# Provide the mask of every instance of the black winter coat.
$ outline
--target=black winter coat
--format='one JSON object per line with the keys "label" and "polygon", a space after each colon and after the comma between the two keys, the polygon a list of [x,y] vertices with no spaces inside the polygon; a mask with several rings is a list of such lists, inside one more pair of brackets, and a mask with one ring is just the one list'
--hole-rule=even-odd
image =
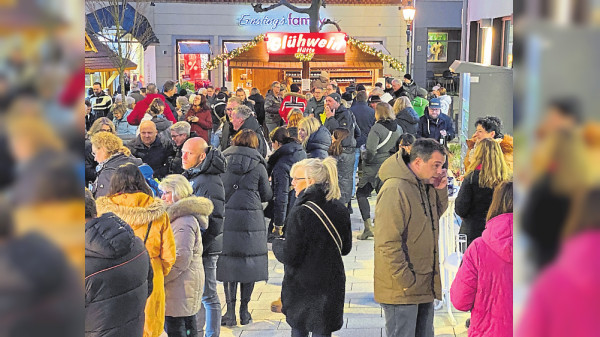
{"label": "black winter coat", "polygon": [[327,157],[329,148],[331,145],[331,135],[329,131],[322,125],[317,131],[310,135],[306,144],[306,148],[305,148],[308,158],[316,158],[323,159]]}
{"label": "black winter coat", "polygon": [[165,103],[168,104],[169,108],[170,108],[173,115],[176,119],[178,119],[177,112],[177,103],[176,103],[178,95],[176,94],[170,97],[166,96],[164,93],[162,94],[165,100]]}
{"label": "black winter coat", "polygon": [[352,232],[349,212],[345,205],[336,200],[326,201],[323,185],[311,185],[300,194],[288,218],[286,226],[285,239],[276,239],[273,243],[273,252],[278,261],[285,265],[281,296],[283,305],[282,311],[286,316],[286,321],[291,327],[320,334],[327,334],[341,329],[343,322],[343,313],[346,279],[343,261],[337,246],[319,218],[309,209],[303,206],[310,200],[320,206],[333,223],[342,240],[342,255],[347,255],[352,249]]}
{"label": "black winter coat", "polygon": [[90,140],[86,138],[85,143],[84,157],[85,161],[85,179],[86,185],[94,181],[97,175],[96,170],[96,166],[99,164],[95,161],[92,149],[92,144]]}
{"label": "black winter coat", "polygon": [[294,204],[296,198],[294,190],[290,188],[292,179],[290,175],[291,167],[296,163],[307,158],[306,153],[300,144],[293,142],[283,145],[278,149],[269,157],[267,169],[271,179],[273,194],[272,204],[273,206],[273,221],[276,226],[283,226],[285,222],[286,218]]}
{"label": "black winter coat", "polygon": [[[261,156],[266,157],[267,151],[267,145],[265,136],[264,136],[262,127],[259,124],[257,120],[254,116],[249,116],[244,122],[240,128],[240,130],[248,129],[254,131],[258,137],[259,145],[258,149],[257,149]],[[234,135],[239,131],[235,131],[235,132],[232,136]]]}
{"label": "black winter coat", "polygon": [[127,156],[122,153],[117,153],[111,157],[102,164],[98,166],[99,171],[98,171],[96,180],[93,184],[91,190],[95,198],[108,195],[110,187],[110,182],[117,169],[122,165],[132,163],[138,166],[143,164],[142,160],[138,158]]}
{"label": "black winter coat", "polygon": [[365,102],[360,102],[356,101],[350,109],[356,118],[356,122],[360,129],[361,134],[356,140],[356,147],[360,147],[365,144],[366,144],[367,138],[371,128],[376,122],[375,117],[375,111]]}
{"label": "black winter coat", "polygon": [[209,147],[205,160],[198,166],[185,171],[182,175],[191,182],[194,195],[200,197],[205,197],[211,200],[214,206],[214,210],[209,217],[209,224],[207,229],[202,236],[203,252],[203,256],[218,254],[222,252],[223,238],[223,222],[225,211],[225,192],[221,176],[226,171],[226,163],[225,158],[221,152],[213,147]]}
{"label": "black winter coat", "polygon": [[356,120],[352,112],[346,108],[342,105],[340,105],[335,112],[334,116],[329,118],[325,121],[324,126],[333,134],[334,130],[338,128],[346,128],[349,132],[349,136],[345,138],[342,142],[342,147],[355,148],[357,143],[355,138],[360,137],[361,133],[360,128],[356,128]]}
{"label": "black winter coat", "polygon": [[403,129],[403,133],[407,133],[411,134],[416,135],[419,124],[419,117],[415,110],[411,107],[407,107],[399,112],[396,116],[396,121],[398,125]]}
{"label": "black winter coat", "polygon": [[268,178],[265,159],[253,148],[238,146],[232,146],[223,152],[227,162],[227,169],[223,177],[226,198],[225,211],[225,220],[223,228],[223,249],[217,263],[217,280],[225,282],[236,282],[247,283],[268,280],[268,261],[267,234],[263,211],[262,203],[271,199],[272,193]]}
{"label": "black winter coat", "polygon": [[480,170],[476,170],[467,175],[464,179],[455,202],[455,211],[463,220],[460,230],[460,234],[467,234],[468,246],[475,239],[481,236],[486,226],[486,216],[492,201],[493,193],[493,189],[480,187],[479,182]]}
{"label": "black winter coat", "polygon": [[169,171],[169,157],[173,157],[175,153],[172,146],[171,140],[159,134],[154,142],[149,147],[143,144],[139,135],[134,139],[129,142],[126,146],[130,149],[133,156],[142,159],[142,161],[150,166],[154,172],[154,177],[160,179],[166,176]]}
{"label": "black winter coat", "polygon": [[254,101],[255,102],[254,106],[254,110],[256,114],[256,117],[260,125],[264,125],[265,116],[265,112],[264,108],[265,100],[262,95],[258,94],[255,94],[248,97],[249,99]]}
{"label": "black winter coat", "polygon": [[[420,119],[417,132],[417,138],[430,138],[440,142],[440,139],[445,138],[445,143],[451,140],[455,137],[455,133],[453,125],[451,118],[441,112],[439,116],[435,121],[430,118],[428,114],[423,115]],[[446,137],[442,137],[440,131],[445,129],[447,133]]]}
{"label": "black winter coat", "polygon": [[353,177],[354,168],[354,164],[356,159],[355,149],[351,148],[343,148],[343,152],[338,156],[334,156],[337,161],[338,181],[341,193],[340,202],[346,204],[350,202],[352,197]]}
{"label": "black winter coat", "polygon": [[145,316],[144,312],[147,298],[152,291],[152,282],[153,272],[150,263],[150,259],[142,240],[136,237],[131,227],[113,213],[106,213],[100,217],[88,221],[85,226],[85,336],[112,337],[124,336],[141,337],[143,333]]}

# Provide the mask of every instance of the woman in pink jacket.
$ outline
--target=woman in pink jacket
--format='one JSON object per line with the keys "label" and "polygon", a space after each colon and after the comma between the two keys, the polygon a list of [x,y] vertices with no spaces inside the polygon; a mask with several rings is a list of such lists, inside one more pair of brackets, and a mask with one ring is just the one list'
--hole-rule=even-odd
{"label": "woman in pink jacket", "polygon": [[468,248],[463,257],[462,263],[450,290],[451,300],[456,309],[463,311],[471,311],[471,323],[468,333],[469,337],[508,337],[513,335],[513,230],[513,182],[504,182],[496,187],[488,214],[486,228],[481,237],[476,239]]}

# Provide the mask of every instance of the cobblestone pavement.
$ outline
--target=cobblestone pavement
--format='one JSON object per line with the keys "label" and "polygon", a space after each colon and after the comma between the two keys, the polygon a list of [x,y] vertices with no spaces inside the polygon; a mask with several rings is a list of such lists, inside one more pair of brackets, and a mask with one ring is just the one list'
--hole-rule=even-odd
{"label": "cobblestone pavement", "polygon": [[[382,310],[379,304],[374,301],[373,292],[373,283],[374,243],[372,239],[365,241],[357,240],[357,236],[362,232],[363,227],[362,222],[356,201],[353,201],[354,212],[351,216],[353,233],[353,247],[351,253],[343,258],[347,277],[344,315],[345,321],[342,330],[333,333],[333,337],[385,337],[384,319]],[[270,304],[280,296],[281,285],[283,277],[283,265],[277,261],[271,251],[269,251],[269,282],[260,282],[256,284],[249,307],[254,322],[245,326],[239,325],[233,328],[221,327],[221,337],[289,337],[291,328],[286,322],[283,314],[270,312]],[[457,326],[452,326],[445,307],[435,312],[434,324],[435,336],[440,337],[467,337],[465,322],[471,315],[454,310]],[[218,288],[224,313],[225,309],[225,301],[222,284],[218,284]],[[374,212],[375,196],[371,200],[371,211]],[[235,311],[239,312],[239,300]]]}

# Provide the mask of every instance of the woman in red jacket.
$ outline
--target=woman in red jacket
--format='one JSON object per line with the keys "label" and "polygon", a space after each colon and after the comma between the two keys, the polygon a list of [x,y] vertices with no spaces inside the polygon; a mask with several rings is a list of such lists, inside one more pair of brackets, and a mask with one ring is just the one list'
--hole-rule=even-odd
{"label": "woman in red jacket", "polygon": [[480,238],[475,239],[466,251],[459,269],[450,291],[451,301],[455,308],[462,311],[471,311],[471,323],[468,333],[468,337],[513,337],[513,331],[513,213],[513,182],[503,182],[495,188],[491,205],[487,217],[486,228]]}
{"label": "woman in red jacket", "polygon": [[210,132],[212,129],[213,124],[212,123],[211,110],[207,103],[207,98],[203,95],[196,95],[192,103],[192,106],[185,116],[185,120],[190,123],[191,127],[191,131],[195,131],[197,135],[205,140],[210,143]]}

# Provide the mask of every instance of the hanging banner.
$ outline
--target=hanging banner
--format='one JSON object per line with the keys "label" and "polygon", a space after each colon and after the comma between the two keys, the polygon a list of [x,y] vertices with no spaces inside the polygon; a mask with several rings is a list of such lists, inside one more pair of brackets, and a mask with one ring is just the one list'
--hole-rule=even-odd
{"label": "hanging banner", "polygon": [[336,32],[331,32],[327,33],[266,33],[267,51],[271,55],[293,55],[298,53],[302,54],[329,55],[342,55],[346,53],[346,42],[347,37],[346,33]]}

